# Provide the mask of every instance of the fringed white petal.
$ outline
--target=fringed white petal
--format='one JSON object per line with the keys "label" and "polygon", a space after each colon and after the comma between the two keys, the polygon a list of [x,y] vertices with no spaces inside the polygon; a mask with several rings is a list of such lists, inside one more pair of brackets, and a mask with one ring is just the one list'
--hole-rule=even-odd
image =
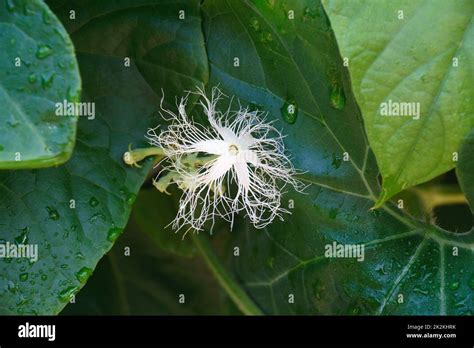
{"label": "fringed white petal", "polygon": [[[222,112],[217,109],[217,104],[224,94],[217,88],[213,88],[211,98],[207,98],[203,89],[198,88],[196,93],[210,126],[208,128],[190,119],[186,113],[187,96],[179,101],[178,116],[168,110],[163,110],[171,123],[167,129],[158,134],[154,128],[148,132],[148,138],[153,145],[163,148],[167,158],[162,164],[164,171],[177,172],[176,184],[184,190],[180,202],[178,213],[173,223],[173,228],[178,229],[184,228],[198,230],[202,230],[205,223],[210,221],[213,227],[216,217],[223,218],[233,224],[235,215],[243,210],[256,228],[264,228],[277,217],[282,219],[283,214],[290,212],[281,207],[281,196],[286,185],[291,185],[298,191],[303,191],[304,185],[294,177],[297,173],[284,151],[283,136],[270,123],[266,122],[263,113],[241,109],[233,113],[228,109]],[[186,165],[190,155],[195,160],[210,155],[216,156],[198,167]]]}

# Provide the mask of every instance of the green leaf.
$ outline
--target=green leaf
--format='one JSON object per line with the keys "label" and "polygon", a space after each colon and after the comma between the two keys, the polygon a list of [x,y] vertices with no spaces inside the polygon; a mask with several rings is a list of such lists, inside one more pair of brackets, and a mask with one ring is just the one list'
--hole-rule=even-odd
{"label": "green leaf", "polygon": [[461,187],[469,202],[472,212],[474,212],[474,156],[473,158],[474,150],[474,128],[466,137],[463,142],[459,154],[459,163],[456,169],[457,176]]}
{"label": "green leaf", "polygon": [[[363,115],[369,142],[375,154],[383,178],[383,189],[376,203],[377,208],[395,194],[408,187],[423,183],[453,168],[456,163],[453,159],[453,153],[457,152],[463,138],[474,125],[474,80],[472,71],[474,48],[474,25],[472,19],[474,12],[474,3],[468,0],[456,1],[435,0],[375,1],[323,0],[337,39],[342,57],[348,58],[353,89]],[[396,113],[395,106],[402,107],[399,103],[415,103],[411,112],[403,112],[414,116],[383,116],[385,106],[393,105],[392,114]],[[414,114],[419,106],[419,118]]]}
{"label": "green leaf", "polygon": [[[173,96],[207,79],[207,63],[200,26],[198,1],[167,2],[157,1],[142,1],[138,8],[134,0],[119,2],[101,2],[85,11],[82,1],[69,1],[63,6],[51,6],[66,25],[78,52],[80,69],[83,77],[84,100],[96,103],[97,116],[94,120],[80,119],[77,144],[73,157],[66,165],[54,169],[0,173],[0,238],[9,243],[20,242],[38,245],[39,260],[30,264],[27,259],[3,259],[0,263],[0,312],[4,314],[57,314],[67,303],[70,297],[80,289],[102,256],[109,250],[127,222],[131,207],[151,165],[147,160],[140,169],[126,167],[121,159],[129,144],[134,148],[145,145],[145,133],[150,124],[150,116],[155,115],[160,103],[162,85]],[[175,22],[177,10],[185,9],[189,22]],[[68,19],[70,7],[83,17],[73,21]],[[170,57],[183,60],[181,65],[170,65]],[[152,124],[156,127],[162,118],[154,117]],[[132,59],[129,67],[124,64],[125,56]],[[71,210],[70,199],[75,199],[75,208]]]}
{"label": "green leaf", "polygon": [[[201,260],[197,258],[185,258],[162,251],[161,243],[157,244],[151,234],[138,228],[134,224],[130,224],[122,237],[113,248],[100,262],[94,274],[84,289],[76,298],[76,303],[69,305],[61,314],[70,315],[185,315],[197,314],[205,315],[228,314],[231,309],[227,300],[221,293],[218,285]],[[181,298],[185,303],[180,303]]]}
{"label": "green leaf", "polygon": [[[268,119],[273,120],[286,136],[285,143],[296,167],[306,172],[301,179],[311,185],[305,195],[290,191],[281,202],[293,213],[261,230],[253,228],[245,217],[234,225],[232,246],[240,247],[240,257],[231,257],[230,265],[251,297],[268,314],[472,314],[474,299],[474,233],[455,234],[415,220],[391,204],[386,204],[380,210],[370,211],[380,190],[377,179],[378,169],[364,133],[363,123],[352,93],[348,74],[342,63],[335,40],[322,7],[310,0],[287,3],[283,1],[260,2],[256,1],[229,2],[208,0],[203,3],[205,33],[211,70],[210,85],[219,84],[227,94],[240,98],[242,104],[252,103],[269,112]],[[335,242],[339,245],[353,244],[364,245],[364,261],[353,258],[330,258],[325,256],[326,248]],[[289,103],[296,104],[298,112],[289,119],[286,111]],[[240,66],[234,67],[234,57],[239,57]],[[231,255],[233,249],[227,248],[222,254]],[[289,19],[289,10],[294,11],[295,19]],[[365,16],[365,23],[373,19]],[[344,160],[344,152],[350,157]]]}
{"label": "green leaf", "polygon": [[[182,234],[174,233],[169,224],[174,218],[176,214],[176,207],[179,197],[179,192],[176,190],[173,195],[169,196],[164,194],[158,194],[157,190],[154,188],[150,190],[143,189],[139,195],[133,213],[132,218],[140,228],[142,230],[149,234],[150,238],[163,250],[177,255],[186,256],[191,256],[195,254],[195,247],[190,239],[183,239]],[[159,216],[156,215],[159,211]]]}
{"label": "green leaf", "polygon": [[80,77],[72,43],[61,23],[43,2],[38,0],[1,0],[0,5],[0,60],[2,64],[0,71],[0,169],[15,169],[48,167],[61,164],[68,160],[73,150],[76,133],[76,116],[56,115],[56,104],[67,102],[79,102],[80,94]]}

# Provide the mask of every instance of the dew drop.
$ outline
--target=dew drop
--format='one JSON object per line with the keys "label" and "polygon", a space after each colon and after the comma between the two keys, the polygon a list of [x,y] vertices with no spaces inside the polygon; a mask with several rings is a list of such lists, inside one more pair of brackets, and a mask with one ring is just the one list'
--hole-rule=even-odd
{"label": "dew drop", "polygon": [[86,267],[82,267],[76,274],[76,278],[79,282],[83,283],[87,283],[86,282],[91,275],[92,273],[92,269]]}
{"label": "dew drop", "polygon": [[288,99],[283,105],[280,110],[281,111],[281,115],[284,121],[290,124],[294,124],[296,121],[298,113],[298,108],[296,102],[292,99]]}
{"label": "dew drop", "polygon": [[458,289],[460,284],[458,281],[454,281],[456,282],[453,282],[448,285],[449,289],[454,291]]}
{"label": "dew drop", "polygon": [[79,89],[74,89],[70,87],[68,87],[67,92],[67,100],[73,102],[80,102],[80,96],[81,90]]}
{"label": "dew drop", "polygon": [[99,201],[94,197],[92,197],[91,199],[90,197],[89,204],[91,207],[95,207],[99,205]]}
{"label": "dew drop", "polygon": [[4,149],[4,148],[1,144],[0,146],[0,152],[5,150]]}
{"label": "dew drop", "polygon": [[43,11],[42,16],[43,22],[48,25],[52,23],[51,17],[48,11],[44,10],[46,11]]}
{"label": "dew drop", "polygon": [[260,42],[267,44],[273,42],[273,37],[271,33],[269,32],[262,32],[259,36]]}
{"label": "dew drop", "polygon": [[131,193],[127,196],[126,201],[126,203],[129,205],[134,205],[132,204],[136,201],[137,195],[133,193]]}
{"label": "dew drop", "polygon": [[95,223],[97,220],[101,219],[100,220],[104,221],[106,220],[106,216],[104,214],[100,213],[97,213],[93,215],[89,218],[89,222],[91,223]]}
{"label": "dew drop", "polygon": [[42,281],[46,281],[47,280],[47,276],[48,275],[45,274],[41,275],[41,279]]}
{"label": "dew drop", "polygon": [[65,289],[59,293],[58,298],[61,302],[69,302],[74,295],[78,292],[79,288],[80,287],[72,286]]}
{"label": "dew drop", "polygon": [[39,59],[44,59],[51,55],[53,53],[53,49],[48,45],[39,45],[37,49],[36,56]]}
{"label": "dew drop", "polygon": [[11,281],[9,281],[8,284],[8,291],[10,291],[12,293],[16,293],[18,290],[18,285],[15,283]]}
{"label": "dew drop", "polygon": [[49,89],[51,87],[54,80],[55,73],[54,75],[54,73],[49,76],[49,77],[42,75],[41,77],[41,81],[43,89]]}
{"label": "dew drop", "polygon": [[256,31],[258,31],[260,28],[260,24],[257,18],[253,17],[250,20],[250,28],[251,28]]}
{"label": "dew drop", "polygon": [[342,162],[342,158],[338,155],[334,153],[332,155],[332,160],[333,158],[331,165],[336,169],[338,169],[340,166]]}
{"label": "dew drop", "polygon": [[343,88],[339,85],[334,85],[331,87],[330,94],[330,103],[332,107],[336,109],[341,110],[344,108],[346,99]]}
{"label": "dew drop", "polygon": [[31,74],[30,73],[28,77],[28,81],[30,84],[34,84],[36,82],[37,78],[36,79],[36,74],[32,73]]}
{"label": "dew drop", "polygon": [[24,282],[28,280],[28,275],[29,277],[28,273],[21,273],[19,277],[20,281],[23,282]]}
{"label": "dew drop", "polygon": [[[20,296],[17,302],[16,303],[17,306],[21,306],[27,303],[28,303],[28,299],[23,296]],[[23,310],[18,308],[17,313],[22,314],[23,312]]]}
{"label": "dew drop", "polygon": [[60,216],[57,210],[53,208],[49,207],[45,208],[47,209],[49,216],[49,218],[55,221],[59,220]]}
{"label": "dew drop", "polygon": [[109,230],[107,236],[107,240],[110,242],[115,242],[116,239],[121,235],[122,231],[122,229],[113,227]]}
{"label": "dew drop", "polygon": [[267,257],[266,263],[269,268],[273,268],[274,266],[275,257],[269,257],[268,259]]}

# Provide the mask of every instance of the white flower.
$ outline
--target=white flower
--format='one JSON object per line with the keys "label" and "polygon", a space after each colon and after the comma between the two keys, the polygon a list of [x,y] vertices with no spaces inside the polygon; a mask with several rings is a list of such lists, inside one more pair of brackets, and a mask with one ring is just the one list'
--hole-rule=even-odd
{"label": "white flower", "polygon": [[178,107],[178,115],[162,108],[170,117],[171,125],[164,131],[157,134],[156,129],[149,129],[148,138],[153,145],[163,148],[167,158],[162,162],[163,170],[176,173],[173,180],[183,191],[177,215],[173,222],[173,228],[178,229],[187,226],[196,230],[202,230],[204,223],[211,220],[213,226],[216,216],[220,216],[231,223],[232,229],[235,214],[244,210],[255,227],[262,228],[272,222],[275,217],[282,219],[282,214],[289,212],[281,206],[282,189],[288,184],[292,185],[297,191],[301,191],[305,186],[293,176],[297,173],[289,159],[284,153],[283,137],[271,124],[267,123],[260,112],[250,112],[247,108],[232,112],[229,107],[224,113],[216,109],[217,104],[223,95],[215,86],[210,101],[206,96],[204,90],[198,88],[196,93],[210,127],[206,127],[188,117],[185,109],[189,94],[180,100]]}

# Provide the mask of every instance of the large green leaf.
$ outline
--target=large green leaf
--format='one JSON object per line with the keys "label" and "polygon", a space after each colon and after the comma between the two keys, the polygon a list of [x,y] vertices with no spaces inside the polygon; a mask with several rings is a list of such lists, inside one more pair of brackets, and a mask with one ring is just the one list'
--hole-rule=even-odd
{"label": "large green leaf", "polygon": [[[228,303],[221,293],[219,286],[202,261],[196,258],[185,258],[162,251],[162,243],[153,238],[156,230],[151,233],[138,228],[134,223],[130,223],[124,234],[109,253],[102,259],[94,274],[86,286],[77,297],[75,303],[68,306],[61,314],[70,315],[89,315],[93,314],[108,315],[122,315],[126,314],[137,315],[188,315],[192,314],[211,315],[229,313]],[[134,206],[134,211],[139,210],[138,206]]]}
{"label": "large green leaf", "polygon": [[56,103],[78,102],[80,93],[80,77],[72,43],[61,23],[41,0],[1,0],[0,5],[0,60],[2,64],[0,71],[0,169],[36,168],[57,165],[66,161],[71,155],[75,141],[77,116],[56,115]]}
{"label": "large green leaf", "polygon": [[[294,200],[294,209],[284,200],[293,213],[282,222],[278,221],[263,230],[254,229],[245,219],[236,224],[232,233],[235,245],[241,248],[239,257],[232,257],[232,250],[227,250],[233,268],[246,290],[266,313],[277,314],[467,314],[473,312],[474,294],[474,236],[473,232],[458,235],[414,220],[390,203],[373,212],[369,211],[379,193],[377,178],[378,170],[364,133],[363,123],[352,93],[348,75],[342,64],[335,40],[322,7],[311,0],[294,2],[228,1],[208,0],[203,3],[205,33],[211,70],[210,84],[220,84],[227,94],[239,97],[242,103],[252,103],[269,112],[269,120],[275,120],[286,136],[285,143],[296,167],[306,171],[302,180],[311,185],[306,195],[289,192],[285,200]],[[325,246],[334,242],[345,244],[364,244],[365,258],[362,263],[353,258],[325,258]],[[296,103],[298,110],[296,117],[288,118],[287,103]],[[240,59],[240,67],[234,67],[234,56]],[[349,161],[344,161],[344,151],[350,153]],[[294,11],[295,19],[289,19],[289,11]],[[294,294],[294,303],[289,303],[290,294]],[[403,303],[398,303],[399,295],[403,295]],[[366,15],[364,22],[373,20]]]}
{"label": "large green leaf", "polygon": [[[453,168],[456,163],[456,154],[463,138],[474,125],[474,76],[472,68],[474,63],[474,25],[472,18],[474,11],[474,2],[468,0],[454,1],[432,0],[377,1],[345,0],[323,0],[336,36],[342,56],[348,59],[353,89],[363,115],[370,145],[375,153],[383,181],[383,189],[375,206],[379,206],[395,194],[408,187],[425,182]],[[382,116],[383,111],[381,105],[391,101],[393,106],[397,103],[419,103],[420,110],[419,117],[396,117]]]}
{"label": "large green leaf", "polygon": [[[123,165],[122,157],[128,146],[136,147],[145,145],[144,135],[150,123],[149,115],[155,115],[159,106],[162,86],[169,93],[176,95],[207,79],[207,63],[200,27],[198,1],[186,1],[170,3],[165,1],[96,2],[85,10],[82,1],[53,4],[52,8],[65,24],[76,46],[83,79],[84,99],[96,103],[97,118],[93,121],[82,119],[79,124],[78,141],[74,155],[66,165],[55,169],[0,173],[0,238],[11,243],[20,242],[39,245],[39,261],[30,264],[27,259],[5,259],[0,262],[0,311],[5,314],[20,313],[50,314],[59,312],[67,303],[70,297],[80,289],[99,260],[110,248],[126,224],[132,203],[152,163],[146,161],[140,170]],[[176,22],[178,9],[185,9],[188,21]],[[68,21],[70,8],[76,9],[78,16],[76,21]],[[183,59],[181,65],[170,65],[170,56]],[[124,66],[124,57],[131,57],[131,67]],[[70,199],[75,199],[75,209],[70,209]],[[157,124],[161,118],[154,118],[153,125]]]}

